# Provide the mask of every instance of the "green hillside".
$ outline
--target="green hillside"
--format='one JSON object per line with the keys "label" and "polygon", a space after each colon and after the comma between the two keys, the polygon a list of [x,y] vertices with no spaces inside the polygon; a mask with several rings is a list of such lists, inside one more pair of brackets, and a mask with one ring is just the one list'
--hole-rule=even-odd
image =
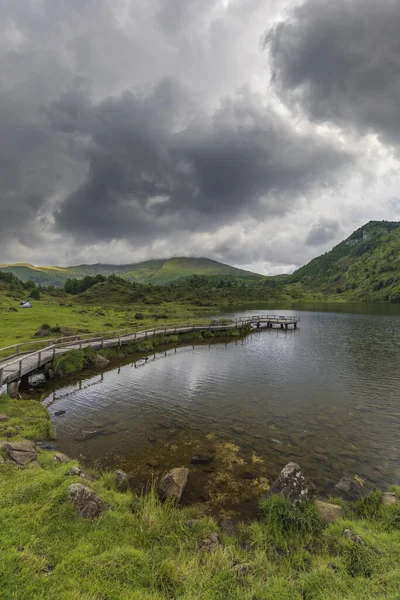
{"label": "green hillside", "polygon": [[215,276],[231,276],[236,279],[245,280],[262,280],[263,276],[243,270],[206,258],[192,258],[180,257],[178,258],[149,260],[140,263],[121,265],[108,265],[104,264],[82,265],[70,267],[37,267],[33,265],[22,263],[10,265],[0,264],[0,271],[12,273],[23,281],[33,280],[36,284],[47,285],[63,286],[67,279],[76,278],[82,278],[88,275],[93,276],[98,274],[106,276],[114,274],[132,281],[162,285],[173,283],[184,277],[189,277],[194,275]]}
{"label": "green hillside", "polygon": [[299,282],[306,288],[312,291],[319,291],[325,294],[342,295],[349,299],[377,302],[381,301],[400,302],[400,222],[372,221],[354,232],[351,236],[323,255],[314,259],[308,264],[294,272],[292,276],[292,282]]}

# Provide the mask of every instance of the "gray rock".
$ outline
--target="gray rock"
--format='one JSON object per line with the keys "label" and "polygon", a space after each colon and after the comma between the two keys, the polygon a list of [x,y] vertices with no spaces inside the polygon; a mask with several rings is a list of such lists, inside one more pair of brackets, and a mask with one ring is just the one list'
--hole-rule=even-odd
{"label": "gray rock", "polygon": [[342,477],[339,483],[334,486],[334,490],[336,494],[346,500],[357,500],[365,496],[367,492],[363,486],[358,482],[354,480],[349,477]]}
{"label": "gray rock", "polygon": [[0,422],[5,422],[9,420],[9,417],[5,414],[0,413]]}
{"label": "gray rock", "polygon": [[200,549],[204,550],[208,552],[213,552],[220,546],[222,546],[220,539],[217,533],[213,532],[211,534],[200,543]]}
{"label": "gray rock", "polygon": [[3,448],[12,461],[22,466],[29,464],[37,460],[37,455],[34,442],[27,440],[22,440],[24,441],[10,443],[6,443]]}
{"label": "gray rock", "polygon": [[115,476],[115,483],[117,491],[123,493],[128,491],[130,487],[129,480],[128,476],[126,472],[120,469],[119,469],[114,472]]}
{"label": "gray rock", "polygon": [[349,529],[345,529],[343,533],[344,537],[360,545],[365,545],[365,543],[360,536],[359,537],[356,533]]}
{"label": "gray rock", "polygon": [[170,498],[178,502],[181,500],[185,487],[186,487],[189,470],[186,468],[180,467],[182,468],[176,468],[162,478],[159,486],[158,493],[161,500],[164,500]]}
{"label": "gray rock", "polygon": [[229,535],[232,535],[236,533],[236,528],[234,522],[230,519],[222,519],[219,524],[221,530],[225,533]]}
{"label": "gray rock", "polygon": [[103,368],[107,367],[110,363],[110,361],[104,357],[98,354],[96,354],[93,359],[93,366],[96,368]]}
{"label": "gray rock", "polygon": [[384,492],[382,495],[382,504],[385,506],[389,506],[397,503],[398,499],[395,493],[391,492]]}
{"label": "gray rock", "polygon": [[72,461],[72,458],[62,453],[56,453],[53,458],[54,461],[60,463],[67,463]]}
{"label": "gray rock", "polygon": [[87,519],[92,520],[100,516],[106,509],[106,505],[95,493],[90,487],[80,483],[74,483],[68,486],[68,494],[69,498],[73,503],[77,511],[79,516]]}
{"label": "gray rock", "polygon": [[324,521],[331,523],[336,522],[338,519],[343,518],[344,514],[343,509],[341,506],[322,501],[316,499],[315,504],[320,514]]}
{"label": "gray rock", "polygon": [[191,460],[192,464],[196,464],[205,465],[209,464],[214,460],[214,456],[209,454],[195,454],[197,455],[193,455]]}
{"label": "gray rock", "polygon": [[282,470],[279,476],[272,485],[266,496],[269,497],[277,494],[281,494],[293,502],[301,502],[311,498],[314,494],[316,490],[314,485],[303,473],[298,464],[294,462],[289,462]]}

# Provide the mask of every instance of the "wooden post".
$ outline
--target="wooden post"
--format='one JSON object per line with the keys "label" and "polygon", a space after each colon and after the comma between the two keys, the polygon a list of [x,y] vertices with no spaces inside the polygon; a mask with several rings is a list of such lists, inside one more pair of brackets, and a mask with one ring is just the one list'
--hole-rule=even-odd
{"label": "wooden post", "polygon": [[20,360],[19,363],[19,378],[21,378],[22,370],[22,360]]}
{"label": "wooden post", "polygon": [[2,387],[3,383],[3,368],[0,368],[0,388]]}

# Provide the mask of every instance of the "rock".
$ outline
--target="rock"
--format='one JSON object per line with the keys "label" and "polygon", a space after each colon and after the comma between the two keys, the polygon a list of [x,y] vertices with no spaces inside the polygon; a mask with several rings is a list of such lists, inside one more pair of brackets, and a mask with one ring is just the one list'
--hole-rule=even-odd
{"label": "rock", "polygon": [[67,463],[72,461],[72,458],[62,453],[56,453],[53,458],[54,461],[60,463]]}
{"label": "rock", "polygon": [[13,461],[19,465],[23,466],[33,462],[37,460],[37,455],[34,442],[27,440],[23,440],[23,441],[11,443],[6,443],[3,448],[8,455],[11,459]]}
{"label": "rock", "polygon": [[102,428],[96,428],[98,429],[86,430],[82,430],[79,436],[74,439],[77,439],[75,440],[80,442],[89,440],[99,436],[105,435],[105,430]]}
{"label": "rock", "polygon": [[395,493],[389,492],[384,492],[382,495],[382,504],[385,506],[389,506],[397,503],[398,499]]}
{"label": "rock", "polygon": [[129,480],[128,476],[126,472],[120,469],[119,469],[114,472],[115,478],[115,482],[117,491],[123,493],[128,491],[130,487]]}
{"label": "rock", "polygon": [[233,432],[239,435],[246,433],[245,429],[241,427],[236,426],[232,426],[231,428]]}
{"label": "rock", "polygon": [[148,436],[148,438],[147,438],[149,442],[154,443],[155,443],[157,438],[153,436]]}
{"label": "rock", "polygon": [[22,431],[23,429],[23,427],[21,426],[16,425],[15,427],[14,425],[14,429],[17,431]]}
{"label": "rock", "polygon": [[229,535],[232,535],[236,533],[236,528],[234,522],[230,519],[222,519],[219,524],[220,529],[225,533]]}
{"label": "rock", "polygon": [[0,413],[0,422],[5,422],[9,420],[9,417],[5,414]]}
{"label": "rock", "polygon": [[171,470],[171,472],[164,476],[161,481],[159,486],[158,493],[161,500],[165,500],[167,498],[171,498],[178,502],[180,501],[187,483],[187,481],[189,470],[186,468],[180,467],[182,468],[176,468]]}
{"label": "rock", "polygon": [[199,518],[195,519],[191,519],[185,522],[185,525],[190,528],[198,524],[203,522],[203,519]]}
{"label": "rock", "polygon": [[271,438],[270,441],[273,443],[277,445],[281,445],[283,444],[282,441],[278,440],[280,439]]}
{"label": "rock", "polygon": [[38,442],[37,445],[38,448],[45,451],[54,451],[56,447],[56,446],[55,442]]}
{"label": "rock", "polygon": [[331,563],[328,563],[327,567],[333,571],[335,573],[339,572],[339,567],[333,562],[329,562]]}
{"label": "rock", "polygon": [[361,498],[366,495],[366,491],[360,483],[354,480],[349,477],[342,477],[339,483],[334,486],[334,490],[336,494],[346,500],[357,500]]}
{"label": "rock", "polygon": [[213,532],[206,538],[201,542],[199,548],[206,551],[210,552],[214,552],[219,546],[222,546],[220,539],[217,533]]}
{"label": "rock", "polygon": [[239,563],[241,564],[234,565],[233,568],[234,573],[238,576],[245,576],[249,574],[252,569],[252,565],[249,563]]}
{"label": "rock", "polygon": [[95,493],[90,487],[80,483],[74,483],[68,486],[68,495],[77,510],[79,516],[87,519],[92,520],[100,516],[106,509],[106,505]]}
{"label": "rock", "polygon": [[168,429],[172,426],[171,425],[168,421],[164,421],[159,423],[159,427],[162,429]]}
{"label": "rock", "polygon": [[84,477],[85,475],[79,466],[73,466],[70,470],[65,473],[66,476],[82,476]]}
{"label": "rock", "polygon": [[134,318],[138,320],[142,320],[144,319],[144,315],[141,313],[136,313],[134,317]]}
{"label": "rock", "polygon": [[315,504],[320,514],[324,521],[331,523],[336,522],[338,519],[343,518],[344,514],[343,510],[341,506],[322,501],[318,500],[315,500]]}
{"label": "rock", "polygon": [[214,456],[209,454],[196,454],[198,455],[193,455],[191,460],[192,464],[196,464],[205,465],[209,464],[214,460]]}
{"label": "rock", "polygon": [[65,410],[61,410],[56,412],[53,414],[57,417],[64,415],[66,412]]}
{"label": "rock", "polygon": [[293,502],[301,502],[310,499],[314,494],[316,489],[314,485],[303,473],[298,464],[294,462],[289,462],[282,470],[279,476],[272,485],[266,496],[267,497],[277,494],[281,494]]}
{"label": "rock", "polygon": [[110,361],[104,357],[98,354],[96,354],[93,359],[93,366],[96,368],[103,368],[107,367],[110,363]]}
{"label": "rock", "polygon": [[365,545],[365,543],[360,536],[359,536],[349,529],[345,529],[343,533],[344,537],[360,545]]}
{"label": "rock", "polygon": [[154,458],[151,458],[145,463],[149,466],[153,468],[158,468],[160,465],[160,461]]}

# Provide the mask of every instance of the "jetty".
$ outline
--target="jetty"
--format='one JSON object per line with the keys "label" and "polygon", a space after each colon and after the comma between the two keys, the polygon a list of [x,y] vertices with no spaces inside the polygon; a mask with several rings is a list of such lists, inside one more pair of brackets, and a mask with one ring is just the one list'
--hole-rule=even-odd
{"label": "jetty", "polygon": [[301,317],[293,316],[260,315],[256,316],[216,320],[205,323],[187,323],[169,324],[148,329],[130,328],[108,332],[94,333],[20,343],[0,349],[0,388],[5,384],[9,394],[13,396],[17,395],[21,381],[27,383],[31,375],[38,372],[43,372],[48,377],[51,363],[56,357],[72,350],[91,348],[99,350],[106,348],[118,347],[148,339],[161,335],[166,337],[188,333],[209,331],[221,333],[232,330],[244,330],[249,328],[254,330],[278,328],[284,330],[291,328],[297,329]]}

